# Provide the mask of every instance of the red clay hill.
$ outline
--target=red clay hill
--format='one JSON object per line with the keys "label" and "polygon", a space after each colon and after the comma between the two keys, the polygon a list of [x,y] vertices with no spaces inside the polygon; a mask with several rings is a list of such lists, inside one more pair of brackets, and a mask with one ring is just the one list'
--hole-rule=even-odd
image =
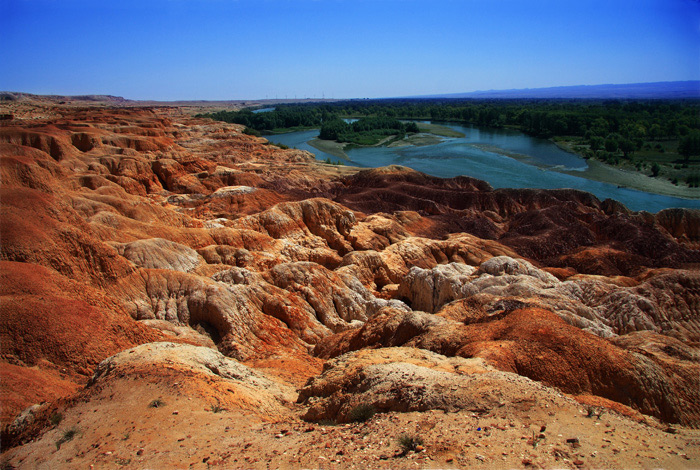
{"label": "red clay hill", "polygon": [[2,105],[0,128],[0,278],[3,468],[129,468],[156,467],[224,468],[313,467],[354,468],[439,467],[695,467],[700,463],[700,313],[700,212],[673,208],[655,214],[631,212],[619,203],[574,190],[492,189],[487,183],[466,177],[439,179],[400,166],[363,170],[319,163],[308,152],[278,148],[262,138],[244,135],[240,126],[191,117],[177,108],[114,107],[120,103],[62,103],[26,98]]}

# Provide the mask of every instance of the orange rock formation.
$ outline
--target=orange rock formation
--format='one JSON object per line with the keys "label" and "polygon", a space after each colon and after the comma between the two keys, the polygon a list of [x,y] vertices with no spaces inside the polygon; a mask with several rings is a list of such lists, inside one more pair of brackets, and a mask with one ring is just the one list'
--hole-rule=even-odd
{"label": "orange rock formation", "polygon": [[[108,410],[138,405],[123,392],[145,401],[152,386],[162,395],[185,385],[195,402],[238,412],[248,424],[280,420],[306,427],[299,419],[349,421],[352,407],[368,402],[391,421],[396,413],[426,412],[485,413],[503,406],[502,415],[524,422],[522,403],[536,396],[561,412],[562,423],[577,414],[577,404],[553,389],[651,423],[652,418],[691,429],[700,426],[700,296],[700,216],[697,211],[674,209],[654,214],[629,212],[620,204],[573,190],[493,190],[484,182],[464,177],[440,180],[399,166],[367,170],[323,165],[305,151],[279,149],[262,138],[244,135],[240,126],[189,117],[174,109],[53,106],[0,123],[1,230],[0,281],[3,453],[12,465],[53,465],[64,456],[61,444],[44,457],[37,456],[51,437],[50,417],[60,411],[78,424],[91,403],[106,422],[118,419]],[[158,466],[173,462],[142,452],[129,461]],[[106,454],[86,450],[72,463],[107,462]],[[259,467],[263,462],[235,463],[221,454],[221,465]],[[601,466],[635,463],[609,454]],[[446,466],[454,458],[434,447],[435,456]],[[93,438],[103,439],[109,427],[94,425]],[[157,422],[157,413],[150,410],[143,429]],[[187,407],[184,395],[168,399]],[[685,463],[676,452],[668,463]]]}

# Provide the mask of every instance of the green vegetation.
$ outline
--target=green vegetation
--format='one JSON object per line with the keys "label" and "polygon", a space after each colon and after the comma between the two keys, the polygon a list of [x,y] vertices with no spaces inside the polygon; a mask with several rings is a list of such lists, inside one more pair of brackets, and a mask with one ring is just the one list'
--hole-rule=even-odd
{"label": "green vegetation", "polygon": [[415,122],[408,123],[404,123],[394,118],[382,116],[364,117],[350,124],[339,118],[334,119],[324,122],[320,130],[319,139],[326,140],[333,140],[342,143],[349,143],[357,145],[368,146],[377,145],[388,137],[393,137],[393,140],[398,140],[404,137],[408,133],[415,133],[419,132],[418,127]]}
{"label": "green vegetation", "polygon": [[687,163],[691,157],[695,157],[700,156],[700,131],[694,131],[689,134],[683,137],[680,141],[678,145],[678,153],[682,155]]}
{"label": "green vegetation", "polygon": [[351,409],[348,416],[351,422],[364,422],[372,418],[376,414],[377,410],[373,405],[369,404],[361,404]]}
{"label": "green vegetation", "polygon": [[62,413],[58,412],[54,412],[49,416],[49,420],[51,424],[55,427],[59,425],[62,421],[63,417]]}
{"label": "green vegetation", "polygon": [[240,111],[222,111],[214,113],[204,114],[198,115],[198,117],[208,117],[217,120],[233,123],[241,124],[251,129],[264,133],[273,133],[274,130],[308,128],[315,128],[320,127],[324,119],[327,120],[331,118],[329,114],[318,108],[301,105],[290,105],[286,106],[278,106],[275,110],[267,112],[255,113],[250,109],[244,109]]}
{"label": "green vegetation", "polygon": [[398,443],[403,455],[404,455],[411,451],[417,451],[419,446],[423,446],[423,441],[421,437],[417,436],[413,436],[406,434],[402,434],[398,439]]}
{"label": "green vegetation", "polygon": [[165,406],[165,403],[162,399],[158,398],[151,401],[148,406],[151,408],[157,408]]}
{"label": "green vegetation", "polygon": [[333,162],[330,158],[326,158],[326,159],[324,162],[324,163],[333,165],[342,166],[345,164],[341,161],[337,161]]}
{"label": "green vegetation", "polygon": [[463,133],[442,125],[421,122],[416,124],[420,132],[427,133],[443,137],[454,138],[462,138],[466,136]]}
{"label": "green vegetation", "polygon": [[254,136],[259,137],[262,135],[261,132],[255,129],[253,129],[249,127],[245,127],[243,133],[247,135],[251,135]]}
{"label": "green vegetation", "polygon": [[70,441],[74,439],[79,433],[79,432],[78,428],[74,427],[70,429],[65,431],[64,432],[61,438],[55,442],[55,443],[57,450],[60,449],[61,445]]}
{"label": "green vegetation", "polygon": [[596,419],[600,419],[600,417],[604,414],[605,410],[605,409],[601,407],[589,406],[587,408],[587,413],[586,417],[591,418],[595,417]]}
{"label": "green vegetation", "polygon": [[211,411],[214,413],[219,413],[225,411],[225,408],[221,406],[218,404],[213,404],[215,405],[211,405],[210,410]]}
{"label": "green vegetation", "polygon": [[538,434],[534,432],[536,431],[532,431],[532,436],[530,442],[532,444],[533,448],[537,448],[540,442],[544,439],[543,434]]}
{"label": "green vegetation", "polygon": [[[301,128],[321,128],[320,138],[355,145],[388,145],[403,139],[406,134],[422,131],[448,137],[456,137],[444,133],[452,130],[403,120],[426,120],[452,122],[468,125],[516,129],[533,136],[551,139],[563,148],[587,158],[593,158],[605,163],[681,182],[689,180],[689,167],[693,175],[700,170],[700,100],[498,100],[398,99],[393,100],[356,100],[343,102],[278,105],[272,112],[256,113],[248,109],[235,112],[220,112],[201,116],[242,124],[263,134]],[[358,118],[357,122],[347,123],[343,118]]]}

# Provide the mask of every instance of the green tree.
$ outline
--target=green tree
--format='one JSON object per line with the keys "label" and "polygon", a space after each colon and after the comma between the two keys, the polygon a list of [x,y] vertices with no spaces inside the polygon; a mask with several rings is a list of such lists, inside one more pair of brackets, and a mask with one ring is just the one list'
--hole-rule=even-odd
{"label": "green tree", "polygon": [[678,149],[678,153],[685,157],[686,162],[689,161],[691,156],[700,156],[700,132],[694,131],[689,134],[681,139],[679,143]]}
{"label": "green tree", "polygon": [[619,148],[623,153],[623,155],[625,159],[629,159],[629,157],[633,152],[635,149],[635,143],[632,141],[628,139],[622,139],[619,143]]}
{"label": "green tree", "polygon": [[660,167],[658,163],[656,162],[654,162],[651,168],[652,174],[653,177],[657,177],[659,175],[660,171]]}
{"label": "green tree", "polygon": [[617,151],[619,146],[618,141],[615,137],[611,135],[607,138],[606,138],[604,146],[606,151],[609,152],[613,153]]}
{"label": "green tree", "polygon": [[596,136],[591,136],[589,142],[591,150],[596,151],[601,149],[604,145],[604,140],[602,137]]}

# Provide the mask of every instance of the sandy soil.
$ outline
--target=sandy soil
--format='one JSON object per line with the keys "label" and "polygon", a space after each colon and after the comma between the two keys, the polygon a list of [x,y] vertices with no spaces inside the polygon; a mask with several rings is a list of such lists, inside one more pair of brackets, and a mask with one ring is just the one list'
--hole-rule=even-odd
{"label": "sandy soil", "polygon": [[344,150],[346,143],[339,143],[335,141],[329,141],[316,138],[308,142],[309,145],[319,150],[329,154],[345,160],[350,160]]}
{"label": "sandy soil", "polygon": [[[317,468],[321,469],[456,468],[665,468],[682,469],[700,467],[700,431],[674,427],[672,431],[651,420],[639,421],[608,411],[599,416],[588,417],[584,407],[562,406],[558,400],[536,403],[523,403],[521,410],[515,412],[497,408],[478,413],[464,411],[453,413],[438,411],[377,414],[367,422],[342,425],[307,423],[298,418],[302,410],[298,405],[288,404],[288,413],[265,418],[250,410],[229,409],[213,412],[211,397],[196,390],[188,390],[187,383],[163,381],[144,384],[127,379],[64,411],[64,419],[58,426],[46,429],[40,439],[5,453],[2,459],[18,468],[56,469],[225,468]],[[402,434],[422,439],[422,445],[413,451],[403,452],[398,440]],[[165,403],[156,409],[148,406],[156,396]],[[76,431],[71,439],[64,442],[68,430]]]}

